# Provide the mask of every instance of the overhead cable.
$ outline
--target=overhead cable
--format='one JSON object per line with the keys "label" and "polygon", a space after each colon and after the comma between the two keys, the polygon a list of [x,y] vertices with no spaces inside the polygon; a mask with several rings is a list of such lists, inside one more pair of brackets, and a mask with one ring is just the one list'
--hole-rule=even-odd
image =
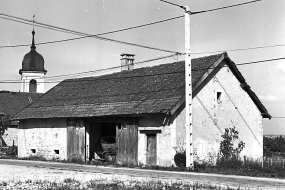
{"label": "overhead cable", "polygon": [[[114,66],[116,67],[111,67],[107,68],[94,70],[90,71],[76,73],[63,75],[52,76],[50,77],[45,77],[45,79],[65,78],[68,77],[75,77],[77,76],[84,77],[79,75],[81,75],[98,73],[106,71],[109,71],[121,68],[123,66]],[[173,57],[173,56],[177,56],[179,54],[171,54],[173,55],[164,56],[155,58],[142,61],[138,62],[135,62],[134,65],[138,65],[141,64],[158,60],[160,60]],[[5,81],[0,81],[0,83],[21,83],[21,80],[3,80]],[[56,83],[59,82],[61,81],[56,81]]]}
{"label": "overhead cable", "polygon": [[223,50],[218,51],[202,52],[194,52],[190,54],[206,54],[213,53],[217,53],[226,52],[224,51],[229,52],[241,51],[250,50],[261,49],[270,48],[277,47],[281,47],[285,46],[285,44],[277,44],[277,45],[261,46],[254,47],[244,48],[235,49]]}
{"label": "overhead cable", "polygon": [[215,11],[223,9],[230,8],[243,5],[249,4],[261,1],[263,0],[253,0],[255,1],[251,1],[243,3],[236,4],[228,6],[224,6],[224,7],[217,8],[206,10],[194,12],[190,12],[188,13],[192,15],[199,14],[209,12]]}
{"label": "overhead cable", "polygon": [[184,9],[184,6],[179,5],[168,1],[163,0],[159,0],[159,1],[172,5],[176,6],[180,8]]}
{"label": "overhead cable", "polygon": [[[63,40],[64,41],[76,40],[90,37],[100,40],[113,42],[121,44],[134,46],[142,48],[160,51],[171,53],[176,53],[178,52],[167,50],[141,45],[133,43],[126,42],[108,38],[98,36],[101,35],[107,34],[124,31],[132,29],[150,25],[155,24],[162,22],[164,22],[175,19],[183,17],[183,16],[176,17],[164,20],[142,25],[132,27],[104,33],[94,35],[76,31],[63,28],[38,22],[34,22],[30,20],[1,13],[0,14],[0,15],[5,16],[10,18],[6,20],[10,20],[15,21],[15,19],[17,19],[24,22],[20,22],[21,23],[26,24],[25,22],[31,23],[34,23],[36,26],[41,27],[52,30],[54,30],[62,32],[69,33],[81,36],[83,36],[79,38],[75,38]],[[54,43],[61,42],[61,40],[57,40],[59,41],[52,42]],[[47,44],[50,42],[46,42],[42,44]],[[2,17],[0,18],[4,18],[5,19],[6,18]]]}
{"label": "overhead cable", "polygon": [[[53,76],[49,78],[69,77],[73,75],[81,74],[92,73],[106,71],[121,68],[121,66],[116,66],[118,67],[111,67],[103,69],[101,69],[90,71],[79,73],[70,74],[64,75]],[[275,61],[278,60],[285,59],[285,57],[281,58],[279,58],[263,60],[251,62],[242,63],[234,65],[239,66],[253,64],[265,62]],[[0,83],[21,83],[21,81],[17,80],[2,80]],[[205,68],[201,69],[197,68],[198,69],[192,69],[192,71],[206,70],[210,69],[219,68],[223,68],[221,67],[208,67],[210,68]],[[161,59],[162,59],[174,56],[175,55],[171,55],[169,56],[162,57],[160,58],[156,58],[156,60]],[[166,73],[167,74],[182,73],[185,71],[180,71],[176,72]],[[145,60],[147,61],[138,62],[135,64],[139,64],[151,61],[149,60]],[[57,83],[62,81],[55,81],[53,82],[44,82],[47,83]],[[144,76],[145,75],[141,75],[140,77]],[[224,66],[222,67],[226,67],[228,66]],[[46,78],[48,78],[47,76]],[[130,76],[129,78],[131,78]]]}

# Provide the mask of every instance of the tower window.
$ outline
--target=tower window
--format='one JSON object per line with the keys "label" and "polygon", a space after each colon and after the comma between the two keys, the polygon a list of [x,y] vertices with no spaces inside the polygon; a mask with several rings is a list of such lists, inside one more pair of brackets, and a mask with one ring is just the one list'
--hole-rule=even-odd
{"label": "tower window", "polygon": [[37,81],[33,79],[30,81],[29,88],[29,92],[34,93],[38,92],[37,91]]}

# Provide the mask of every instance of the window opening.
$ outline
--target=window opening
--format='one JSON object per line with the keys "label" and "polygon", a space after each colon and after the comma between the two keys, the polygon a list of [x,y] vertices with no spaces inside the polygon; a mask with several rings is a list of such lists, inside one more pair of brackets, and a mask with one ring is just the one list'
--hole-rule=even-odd
{"label": "window opening", "polygon": [[221,99],[222,95],[222,92],[217,92],[217,102],[220,103],[222,102],[222,97]]}
{"label": "window opening", "polygon": [[59,154],[59,150],[54,150],[55,155],[56,154]]}
{"label": "window opening", "polygon": [[31,149],[31,151],[34,155],[36,153],[36,149]]}
{"label": "window opening", "polygon": [[125,123],[118,123],[118,130],[128,129],[127,128]]}
{"label": "window opening", "polygon": [[32,93],[36,93],[37,91],[37,81],[33,79],[32,79],[29,84],[29,92]]}
{"label": "window opening", "polygon": [[118,130],[121,130],[122,128],[122,127],[121,123],[118,123]]}

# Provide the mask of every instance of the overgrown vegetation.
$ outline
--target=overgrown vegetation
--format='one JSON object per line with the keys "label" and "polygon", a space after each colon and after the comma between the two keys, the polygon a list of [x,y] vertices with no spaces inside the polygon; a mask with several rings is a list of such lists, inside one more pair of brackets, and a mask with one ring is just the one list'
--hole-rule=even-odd
{"label": "overgrown vegetation", "polygon": [[1,141],[1,137],[7,129],[9,125],[10,121],[9,120],[9,115],[1,115],[1,110],[0,113],[0,139]]}
{"label": "overgrown vegetation", "polygon": [[134,189],[141,190],[151,190],[155,189],[160,190],[166,190],[164,189],[173,190],[185,189],[198,190],[237,190],[241,188],[233,188],[221,186],[206,185],[197,183],[191,184],[175,183],[169,182],[167,183],[159,181],[142,182],[140,181],[115,181],[107,183],[105,180],[92,180],[85,182],[79,181],[75,179],[67,178],[61,182],[55,181],[47,181],[37,180],[31,181],[33,180],[20,181],[0,182],[0,189],[8,190],[9,189],[42,189],[65,190],[73,190],[78,189],[85,190],[89,189],[112,190],[130,190]]}
{"label": "overgrown vegetation", "polygon": [[242,141],[238,142],[236,148],[234,145],[239,138],[238,137],[239,132],[234,127],[232,128],[227,128],[225,129],[225,133],[221,136],[223,139],[220,143],[220,153],[217,160],[217,166],[221,168],[236,168],[241,167],[243,163],[240,159],[240,154],[243,149],[244,149],[245,145],[246,144]]}

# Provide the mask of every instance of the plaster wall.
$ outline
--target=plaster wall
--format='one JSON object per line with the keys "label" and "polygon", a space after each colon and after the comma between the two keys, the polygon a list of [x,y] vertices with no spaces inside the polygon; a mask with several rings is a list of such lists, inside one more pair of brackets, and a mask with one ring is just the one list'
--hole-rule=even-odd
{"label": "plaster wall", "polygon": [[[18,127],[8,127],[8,128],[5,132],[1,137],[3,142],[2,143],[3,146],[13,146],[13,142],[14,140],[14,145],[17,146],[18,144]],[[1,139],[0,140],[1,142]]]}
{"label": "plaster wall", "polygon": [[[66,120],[62,119],[33,119],[31,120],[23,120],[19,122],[18,143],[19,144],[18,151],[18,157],[42,156],[48,159],[56,158],[59,159],[67,159],[67,124]],[[32,149],[36,151],[33,153]]]}
{"label": "plaster wall", "polygon": [[[240,83],[228,68],[222,68],[216,75],[198,94],[193,100],[193,133],[194,151],[195,159],[210,162],[214,162],[219,151],[220,141],[222,140],[221,136],[224,132],[226,128],[235,127],[239,133],[239,140],[245,141],[245,147],[240,156],[245,156],[256,159],[263,157],[263,126],[261,113],[256,106],[247,93],[240,87]],[[185,146],[185,107],[183,110],[180,110],[174,115],[177,128],[176,140],[177,138],[177,146]]]}
{"label": "plaster wall", "polygon": [[45,93],[44,87],[44,83],[45,75],[44,73],[35,73],[33,72],[29,73],[23,72],[21,76],[22,83],[21,84],[21,92],[29,92],[29,84],[32,79],[36,80],[37,82],[37,93]]}
{"label": "plaster wall", "polygon": [[176,138],[175,132],[176,134],[175,126],[169,122],[169,117],[168,117],[163,114],[164,115],[150,115],[143,119],[139,119],[138,142],[138,163],[146,164],[147,148],[147,137],[146,133],[147,133],[151,134],[151,131],[155,131],[153,134],[156,134],[157,140],[157,147],[156,153],[157,151],[157,157],[156,164],[158,165],[165,166],[169,166],[175,163],[173,159],[175,154],[175,149],[173,148],[176,144]]}

